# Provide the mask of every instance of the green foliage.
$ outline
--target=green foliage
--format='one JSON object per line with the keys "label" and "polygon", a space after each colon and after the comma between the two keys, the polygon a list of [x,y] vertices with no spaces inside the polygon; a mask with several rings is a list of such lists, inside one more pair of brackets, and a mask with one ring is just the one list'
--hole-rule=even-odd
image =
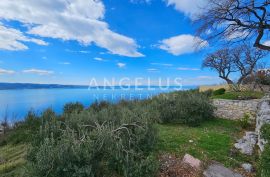
{"label": "green foliage", "polygon": [[261,99],[264,95],[264,93],[263,92],[247,91],[233,92],[233,91],[231,92],[226,92],[225,94],[221,95],[212,96],[212,98],[217,99],[221,99],[238,100],[242,100],[257,99]]}
{"label": "green foliage", "polygon": [[181,91],[183,92],[176,92],[169,94],[160,95],[160,96],[153,99],[152,103],[155,110],[159,111],[159,117],[162,123],[177,123],[186,124],[192,126],[197,126],[204,121],[213,118],[213,114],[214,108],[211,103],[209,98],[204,94],[197,92],[185,91]]}
{"label": "green foliage", "polygon": [[250,123],[251,120],[250,119],[251,115],[249,113],[245,113],[243,117],[239,120],[238,121],[240,125],[243,129],[245,129],[251,126],[251,121]]}
{"label": "green foliage", "polygon": [[221,88],[219,89],[218,89],[214,91],[213,90],[213,94],[214,96],[219,95],[223,95],[226,91],[226,89],[225,88]]}
{"label": "green foliage", "polygon": [[24,157],[26,153],[28,147],[26,145],[22,144],[8,144],[10,145],[0,146],[0,157],[1,161],[0,162],[0,177],[22,177],[25,171],[23,167],[25,165],[26,161]]}
{"label": "green foliage", "polygon": [[265,147],[265,148],[261,155],[260,164],[260,169],[261,177],[269,177],[270,175],[270,147],[269,142]]}
{"label": "green foliage", "polygon": [[84,110],[84,106],[80,103],[76,102],[77,103],[69,103],[65,104],[64,109],[64,114],[71,114],[73,113],[77,114]]}
{"label": "green foliage", "polygon": [[214,90],[211,89],[207,90],[203,92],[201,92],[207,96],[207,97],[211,97],[213,95],[213,91]]}
{"label": "green foliage", "polygon": [[19,122],[15,123],[14,127],[14,131],[12,131],[8,133],[6,138],[8,143],[15,144],[31,142],[34,134],[35,135],[38,132],[40,124],[41,124],[41,120],[33,111],[29,111],[24,121]]}
{"label": "green foliage", "polygon": [[65,106],[63,115],[59,116],[54,113],[50,108],[38,116],[31,112],[27,116],[25,121],[18,123],[10,138],[11,142],[19,143],[22,142],[31,142],[31,147],[27,156],[27,175],[38,177],[44,176],[53,177],[77,176],[84,177],[98,176],[147,177],[155,176],[158,168],[158,161],[153,153],[157,138],[156,122],[168,122],[185,124],[193,126],[198,125],[204,121],[213,117],[213,107],[207,94],[198,92],[198,90],[192,90],[160,95],[151,99],[140,101],[121,101],[117,104],[113,104],[106,102],[96,102],[85,110],[80,103],[70,103]]}
{"label": "green foliage", "polygon": [[240,166],[244,163],[249,162],[253,164],[258,161],[256,155],[250,156],[246,156],[240,153],[232,153],[230,152],[235,142],[235,138],[241,136],[241,129],[236,121],[221,119],[213,119],[203,123],[198,127],[189,127],[184,125],[174,124],[159,124],[158,126],[159,140],[157,146],[157,151],[160,153],[170,153],[174,154],[179,157],[183,156],[187,153],[192,155],[197,158],[205,162],[208,162],[213,160],[219,162],[223,164],[227,167],[235,168]]}
{"label": "green foliage", "polygon": [[261,129],[262,138],[263,138],[269,142],[265,145],[265,146],[264,150],[261,155],[260,162],[260,169],[261,177],[269,177],[270,175],[270,143],[269,145],[270,139],[270,124],[266,124],[262,126]]}
{"label": "green foliage", "polygon": [[264,124],[261,128],[262,138],[268,141],[269,143],[270,141],[270,124]]}
{"label": "green foliage", "polygon": [[54,177],[69,176],[73,177],[110,176],[136,177],[139,176],[154,176],[157,169],[156,159],[151,154],[156,141],[156,131],[151,120],[148,118],[147,114],[143,114],[140,110],[140,105],[135,104],[132,109],[127,106],[113,105],[108,105],[102,109],[98,109],[94,106],[77,114],[71,114],[63,119],[59,119],[55,116],[51,114],[45,114],[50,117],[43,117],[43,121],[41,125],[40,133],[37,135],[32,143],[32,148],[28,155],[28,160],[30,165],[29,172],[29,176],[34,176],[39,177],[43,176]]}
{"label": "green foliage", "polygon": [[95,111],[100,111],[105,108],[109,107],[111,104],[111,103],[105,101],[97,102],[98,101],[95,102],[91,105],[89,109],[93,109]]}

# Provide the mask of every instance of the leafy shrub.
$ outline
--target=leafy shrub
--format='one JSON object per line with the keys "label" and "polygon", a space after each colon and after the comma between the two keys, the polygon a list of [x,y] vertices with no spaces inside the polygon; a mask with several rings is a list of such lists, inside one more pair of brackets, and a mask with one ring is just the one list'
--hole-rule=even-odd
{"label": "leafy shrub", "polygon": [[219,88],[221,89],[218,89],[214,91],[213,90],[213,94],[214,96],[219,95],[223,95],[224,94],[226,90],[223,88]]}
{"label": "leafy shrub", "polygon": [[269,145],[270,139],[270,124],[266,124],[262,126],[261,130],[262,138],[263,138],[269,142],[265,145],[265,146],[264,150],[261,155],[260,160],[260,169],[261,177],[269,177],[270,175],[270,143]]}
{"label": "leafy shrub", "polygon": [[76,102],[77,103],[69,103],[65,104],[64,109],[64,114],[71,114],[73,113],[77,114],[84,110],[84,106],[80,103]]}
{"label": "leafy shrub", "polygon": [[54,177],[78,176],[83,177],[107,176],[142,177],[154,176],[157,169],[156,159],[151,154],[153,148],[156,141],[156,131],[152,121],[148,118],[147,114],[143,114],[140,110],[140,104],[134,104],[132,110],[126,106],[113,105],[109,105],[105,108],[98,110],[92,107],[91,109],[85,110],[77,114],[71,114],[65,117],[62,121],[53,115],[45,114],[49,117],[44,117],[42,123],[40,133],[36,137],[32,143],[32,148],[28,155],[29,165],[29,176],[34,176],[39,177],[43,176]]}
{"label": "leafy shrub", "polygon": [[263,92],[247,91],[243,91],[239,92],[226,92],[225,94],[221,95],[212,96],[212,98],[221,99],[238,100],[244,100],[255,99],[259,99],[263,97],[264,95],[264,93]]}
{"label": "leafy shrub", "polygon": [[175,93],[161,95],[153,100],[153,109],[158,110],[161,122],[166,123],[179,123],[186,124],[192,126],[197,126],[202,122],[211,118],[213,118],[213,114],[214,108],[211,103],[209,98],[205,95],[201,93],[195,92],[186,91],[182,92],[173,92]]}
{"label": "leafy shrub", "polygon": [[270,124],[264,124],[261,129],[262,138],[263,138],[269,142],[270,140]]}
{"label": "leafy shrub", "polygon": [[269,177],[270,175],[270,146],[268,143],[265,147],[265,148],[261,155],[260,162],[260,169],[261,177]]}
{"label": "leafy shrub", "polygon": [[33,111],[29,111],[25,118],[25,120],[20,122],[15,123],[13,131],[10,132],[7,136],[7,141],[10,143],[14,144],[30,142],[32,141],[33,135],[34,135],[38,132],[40,124],[41,124],[41,120]]}
{"label": "leafy shrub", "polygon": [[96,111],[100,111],[104,108],[106,108],[110,106],[111,104],[108,102],[104,101],[98,102],[97,101],[95,102],[91,105],[89,109],[92,109]]}
{"label": "leafy shrub", "polygon": [[250,117],[251,115],[249,113],[245,113],[243,117],[238,121],[240,125],[243,129],[245,129],[251,126],[250,120],[251,122]]}
{"label": "leafy shrub", "polygon": [[207,90],[203,92],[201,92],[207,96],[207,97],[211,97],[213,94],[213,90],[209,89],[210,90]]}

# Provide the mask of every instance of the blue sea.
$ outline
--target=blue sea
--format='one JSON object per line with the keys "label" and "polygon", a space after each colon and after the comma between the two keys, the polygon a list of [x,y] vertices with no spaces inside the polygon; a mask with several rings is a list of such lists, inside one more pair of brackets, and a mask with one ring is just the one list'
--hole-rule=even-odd
{"label": "blue sea", "polygon": [[[78,102],[82,103],[85,107],[90,106],[93,102],[98,101],[107,101],[115,103],[121,100],[138,100],[147,99],[152,97],[161,93],[165,93],[174,91],[178,88],[173,87],[165,88],[161,88],[157,87],[155,88],[145,88],[137,89],[133,88],[125,89],[121,88],[105,89],[98,88],[86,89],[88,88],[82,89],[83,88],[78,89],[72,88],[74,89],[32,89],[4,90],[0,90],[0,121],[3,120],[4,116],[8,117],[10,121],[17,121],[23,119],[29,110],[33,110],[38,114],[48,108],[52,108],[56,113],[61,114],[64,104],[71,102]],[[193,86],[182,87],[182,90],[192,89],[196,87]]]}

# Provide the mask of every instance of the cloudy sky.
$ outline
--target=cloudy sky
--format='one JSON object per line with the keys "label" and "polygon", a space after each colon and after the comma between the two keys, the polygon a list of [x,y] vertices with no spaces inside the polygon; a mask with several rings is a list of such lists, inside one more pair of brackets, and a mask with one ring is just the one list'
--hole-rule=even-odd
{"label": "cloudy sky", "polygon": [[203,46],[195,46],[196,42],[202,39],[194,37],[196,28],[192,22],[196,13],[200,12],[206,0],[86,0],[0,0],[0,82],[54,83],[67,84],[88,84],[91,79],[114,78],[119,79],[125,77],[133,78],[140,77],[148,77],[152,79],[181,77],[185,85],[221,83],[214,72],[201,69],[201,63],[207,51],[211,51],[212,47],[207,41],[202,41]]}

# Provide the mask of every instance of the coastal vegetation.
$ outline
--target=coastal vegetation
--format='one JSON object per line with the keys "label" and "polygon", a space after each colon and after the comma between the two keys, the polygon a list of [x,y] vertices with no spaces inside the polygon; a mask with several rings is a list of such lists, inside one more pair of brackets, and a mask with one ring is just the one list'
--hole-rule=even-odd
{"label": "coastal vegetation", "polygon": [[31,110],[24,120],[15,124],[13,129],[9,130],[5,137],[1,137],[0,152],[10,149],[4,153],[1,153],[0,176],[47,176],[51,177],[64,176],[121,176],[125,177],[156,176],[159,168],[159,155],[169,153],[180,157],[187,153],[191,154],[207,163],[212,160],[219,161],[229,167],[236,167],[247,160],[255,165],[257,156],[249,157],[231,152],[232,145],[236,137],[240,135],[242,129],[238,122],[214,118],[213,112],[214,108],[211,103],[211,99],[207,93],[200,93],[196,90],[180,91],[167,94],[162,94],[151,99],[140,101],[121,101],[116,104],[105,102],[97,102],[84,109],[80,103],[70,103],[64,106],[63,114],[57,115],[50,108],[38,116]]}

